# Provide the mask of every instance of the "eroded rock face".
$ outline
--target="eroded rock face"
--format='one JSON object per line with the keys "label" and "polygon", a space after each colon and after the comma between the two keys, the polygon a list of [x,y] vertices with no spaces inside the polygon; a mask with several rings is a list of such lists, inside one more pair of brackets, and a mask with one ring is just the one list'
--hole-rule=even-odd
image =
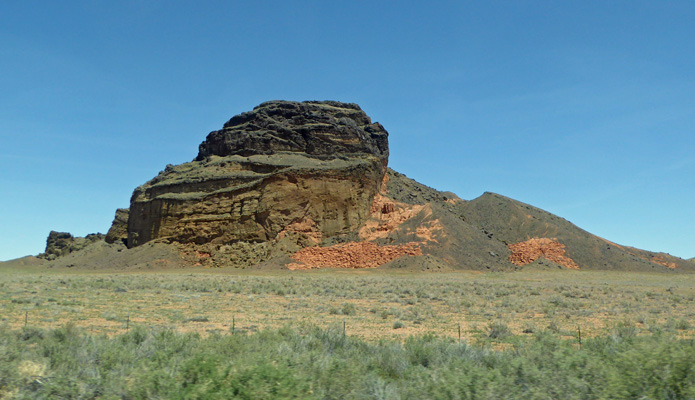
{"label": "eroded rock face", "polygon": [[249,262],[257,262],[270,256],[267,242],[277,243],[283,250],[292,251],[336,237],[353,235],[368,217],[375,196],[381,189],[388,158],[388,134],[380,124],[373,122],[357,105],[334,102],[298,102],[275,101],[261,104],[252,111],[236,116],[226,123],[222,130],[212,132],[200,146],[198,155],[194,161],[176,166],[169,166],[156,177],[134,191],[127,220],[127,241],[130,248],[156,239],[207,246],[208,251],[258,244],[258,256],[251,256]]}
{"label": "eroded rock face", "polygon": [[115,215],[114,219],[110,228],[105,237],[105,241],[110,244],[120,242],[127,243],[128,231],[128,223],[129,209],[117,209]]}
{"label": "eroded rock face", "polygon": [[47,238],[45,252],[39,255],[38,257],[43,259],[52,260],[83,249],[94,243],[104,239],[104,235],[100,233],[93,234],[89,234],[85,237],[76,237],[67,232],[63,232],[51,231]]}

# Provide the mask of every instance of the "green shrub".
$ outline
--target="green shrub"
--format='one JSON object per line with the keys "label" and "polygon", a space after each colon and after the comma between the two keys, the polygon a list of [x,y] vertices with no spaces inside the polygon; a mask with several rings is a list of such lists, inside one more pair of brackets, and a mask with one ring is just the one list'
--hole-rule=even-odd
{"label": "green shrub", "polygon": [[505,338],[511,335],[511,331],[509,329],[507,325],[500,321],[495,321],[488,324],[488,329],[487,336],[493,339],[500,340]]}
{"label": "green shrub", "polygon": [[356,314],[356,307],[354,304],[350,303],[345,303],[339,308],[338,308],[331,306],[329,309],[329,314],[334,315],[344,315],[351,316]]}
{"label": "green shrub", "polygon": [[532,322],[528,321],[524,323],[524,324],[522,332],[528,334],[535,333],[537,329],[536,325]]}
{"label": "green shrub", "polygon": [[300,380],[295,377],[291,368],[285,365],[270,364],[264,361],[256,365],[239,366],[222,356],[213,354],[201,354],[193,357],[184,364],[176,379],[178,390],[173,398],[188,399],[226,398],[245,399],[297,399],[312,398],[308,382]]}
{"label": "green shrub", "polygon": [[344,303],[341,310],[341,314],[350,316],[356,314],[356,307],[354,304],[350,303]]}
{"label": "green shrub", "polygon": [[689,321],[683,318],[681,318],[675,322],[675,328],[679,330],[687,330],[691,329],[692,326]]}
{"label": "green shrub", "polygon": [[613,329],[613,334],[618,337],[624,339],[630,338],[634,337],[637,333],[637,329],[635,325],[630,319],[625,319],[618,322]]}

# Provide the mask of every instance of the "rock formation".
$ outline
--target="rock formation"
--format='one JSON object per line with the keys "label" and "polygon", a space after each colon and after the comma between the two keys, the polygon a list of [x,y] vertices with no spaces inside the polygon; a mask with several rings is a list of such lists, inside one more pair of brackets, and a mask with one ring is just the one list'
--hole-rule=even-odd
{"label": "rock formation", "polygon": [[[317,244],[329,239],[346,238],[354,234],[368,217],[374,197],[381,189],[388,159],[388,133],[381,125],[373,122],[357,105],[334,102],[305,102],[271,101],[230,119],[221,130],[212,132],[199,147],[199,153],[194,161],[176,166],[170,165],[155,178],[136,189],[133,194],[127,219],[127,245],[131,248],[153,240],[199,245],[207,253],[223,252],[232,257],[227,261],[252,263],[268,259],[277,248],[286,252]],[[122,235],[121,222],[117,214],[108,240],[115,240]]]}
{"label": "rock formation", "polygon": [[92,244],[104,239],[103,234],[90,234],[85,237],[75,237],[71,234],[66,232],[61,232],[51,231],[48,236],[45,252],[39,255],[38,257],[48,260],[53,260],[59,257],[82,250]]}
{"label": "rock formation", "polygon": [[570,258],[566,254],[564,245],[553,239],[547,238],[533,238],[522,242],[508,245],[512,253],[509,259],[514,265],[523,266],[531,263],[542,257],[566,268],[573,269],[579,269],[579,266]]}
{"label": "rock formation", "polygon": [[286,267],[290,269],[331,268],[390,268],[416,271],[473,270],[511,270],[529,267],[622,270],[695,270],[695,263],[667,255],[621,246],[591,234],[561,218],[534,207],[490,192],[468,202],[451,193],[434,190],[388,168],[388,132],[368,117],[357,105],[330,101],[318,102],[270,101],[230,119],[220,130],[209,133],[193,161],[179,165],[168,165],[159,175],[134,190],[129,209],[118,209],[103,244],[85,249],[82,256],[74,252],[88,240],[54,232],[49,236],[45,259],[72,253],[61,262],[66,265],[136,266],[141,269],[188,265],[231,267],[263,266]]}
{"label": "rock formation", "polygon": [[127,243],[128,233],[128,223],[129,209],[117,209],[115,215],[113,222],[105,237],[105,241],[110,244],[118,242]]}

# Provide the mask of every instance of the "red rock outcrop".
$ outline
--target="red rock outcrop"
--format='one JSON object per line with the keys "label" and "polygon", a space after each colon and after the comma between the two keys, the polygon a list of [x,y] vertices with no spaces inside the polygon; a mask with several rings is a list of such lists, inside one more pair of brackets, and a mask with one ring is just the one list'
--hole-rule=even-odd
{"label": "red rock outcrop", "polygon": [[423,205],[412,205],[398,202],[389,198],[382,194],[377,194],[374,198],[373,202],[370,208],[370,216],[359,230],[359,237],[363,240],[370,241],[385,238],[394,231],[403,223],[412,218],[422,211],[426,207]]}
{"label": "red rock outcrop", "polygon": [[549,260],[570,269],[579,269],[579,266],[570,258],[566,255],[565,246],[557,241],[549,238],[533,238],[526,241],[512,244],[508,246],[512,253],[509,257],[510,262],[517,266],[521,266],[529,264],[535,261],[540,257],[544,257]]}
{"label": "red rock outcrop", "polygon": [[409,255],[423,255],[422,251],[418,243],[411,243],[400,245],[378,245],[372,242],[355,242],[327,247],[307,247],[293,254],[291,258],[299,263],[289,263],[288,268],[293,270],[298,269],[327,268],[375,268],[402,256]]}

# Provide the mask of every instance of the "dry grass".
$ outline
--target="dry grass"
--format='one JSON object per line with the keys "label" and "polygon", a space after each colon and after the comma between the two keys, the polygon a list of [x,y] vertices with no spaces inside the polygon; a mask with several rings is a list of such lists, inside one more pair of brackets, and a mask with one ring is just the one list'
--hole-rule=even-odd
{"label": "dry grass", "polygon": [[583,338],[613,332],[618,328],[642,332],[669,327],[683,337],[695,337],[695,275],[624,273],[573,271],[543,272],[523,272],[496,274],[462,273],[432,274],[404,274],[375,271],[302,271],[275,273],[244,273],[228,270],[182,270],[151,273],[44,272],[0,271],[0,321],[15,329],[27,325],[45,328],[59,327],[71,322],[89,332],[112,335],[126,332],[127,325],[166,326],[184,332],[228,332],[232,329],[249,332],[288,325],[310,325],[327,326],[344,323],[348,334],[370,340],[401,338],[416,334],[431,333],[441,336],[457,337],[459,323],[463,340],[474,341],[496,339],[490,330],[506,326],[512,338],[517,338],[548,329],[569,337],[575,336],[580,325]]}

